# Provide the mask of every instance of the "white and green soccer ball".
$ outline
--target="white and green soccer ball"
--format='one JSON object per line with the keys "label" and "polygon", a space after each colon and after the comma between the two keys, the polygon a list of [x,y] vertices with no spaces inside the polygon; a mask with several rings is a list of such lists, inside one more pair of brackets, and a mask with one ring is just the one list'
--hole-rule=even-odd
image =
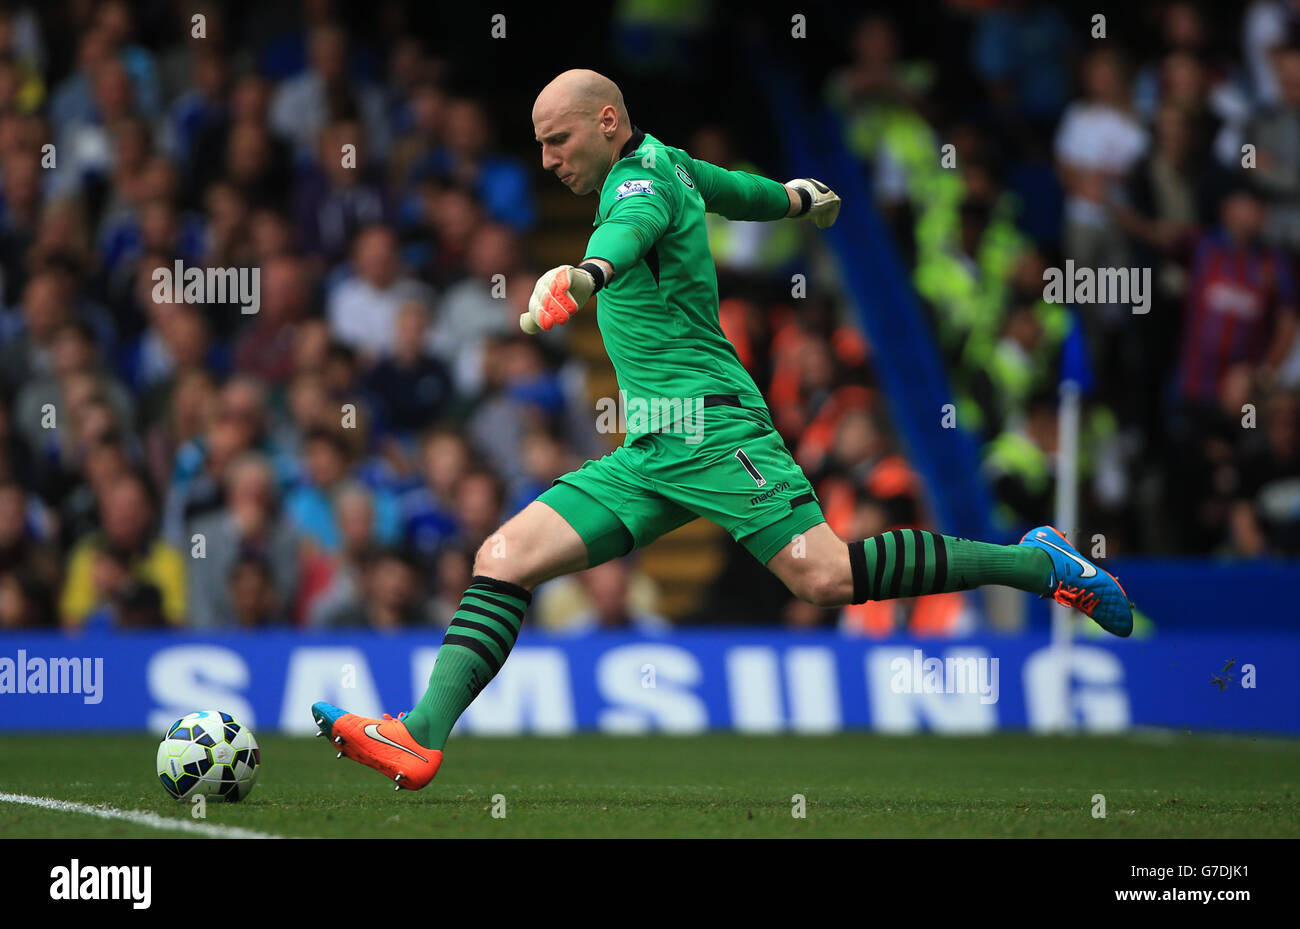
{"label": "white and green soccer ball", "polygon": [[170,726],[157,750],[157,772],[162,785],[169,795],[180,801],[200,794],[223,798],[232,803],[248,796],[254,785],[260,764],[260,750],[252,732],[229,714],[218,711],[202,711],[188,714]]}

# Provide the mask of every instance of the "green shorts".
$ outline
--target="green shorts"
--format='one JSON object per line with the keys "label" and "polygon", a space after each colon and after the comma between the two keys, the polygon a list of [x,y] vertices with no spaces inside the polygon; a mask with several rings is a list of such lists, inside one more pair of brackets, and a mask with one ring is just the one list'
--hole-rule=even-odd
{"label": "green shorts", "polygon": [[701,516],[723,527],[761,563],[766,563],[798,534],[825,521],[815,493],[773,425],[768,410],[719,405],[704,409],[698,417],[696,434],[666,431],[645,434],[608,454],[558,478],[538,499],[554,509],[579,533],[587,547],[590,567],[619,556]]}

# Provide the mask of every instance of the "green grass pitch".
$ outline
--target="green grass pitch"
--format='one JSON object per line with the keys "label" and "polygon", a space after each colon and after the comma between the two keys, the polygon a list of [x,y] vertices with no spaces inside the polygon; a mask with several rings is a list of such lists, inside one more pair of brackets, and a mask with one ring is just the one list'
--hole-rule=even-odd
{"label": "green grass pitch", "polygon": [[[1020,734],[948,738],[849,734],[821,737],[711,735],[692,737],[454,738],[439,777],[422,792],[396,792],[383,777],[333,753],[324,740],[270,736],[262,740],[263,766],[251,798],[240,804],[208,803],[206,823],[288,836],[445,837],[601,837],[1206,836],[1300,836],[1300,741],[1202,736],[1157,732],[1116,737],[1038,737]],[[0,793],[23,794],[189,819],[190,808],[166,797],[153,772],[156,738],[147,735],[27,736],[0,736]],[[0,837],[175,836],[174,832],[86,815],[0,802]],[[1093,817],[1095,793],[1105,795],[1106,818]],[[792,817],[796,793],[806,798],[806,818]],[[505,818],[493,818],[493,796],[505,797]]]}

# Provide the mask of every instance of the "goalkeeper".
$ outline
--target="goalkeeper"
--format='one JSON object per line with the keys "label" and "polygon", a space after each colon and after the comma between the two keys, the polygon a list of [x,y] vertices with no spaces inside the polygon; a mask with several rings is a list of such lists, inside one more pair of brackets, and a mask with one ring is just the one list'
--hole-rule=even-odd
{"label": "goalkeeper", "polygon": [[532,116],[544,168],[578,196],[600,191],[595,228],[578,263],[551,269],[539,279],[520,327],[530,332],[565,324],[598,292],[598,323],[629,411],[650,410],[652,416],[629,415],[626,442],[610,454],[563,476],[481,545],[474,563],[474,577],[446,632],[424,698],[402,718],[366,719],[324,702],[313,705],[314,720],[341,753],[386,774],[401,788],[420,789],[434,777],[454,722],[502,666],[516,640],[535,585],[619,557],[702,515],[723,527],[798,597],[822,607],[967,589],[988,584],[1008,585],[1077,607],[1109,631],[1126,637],[1132,629],[1131,604],[1114,578],[1083,557],[1052,527],[1039,527],[1014,546],[987,544],[907,528],[848,543],[829,529],[809,482],[772,424],[764,399],[720,328],[716,276],[705,230],[706,211],[734,220],[765,221],[806,217],[824,229],[836,220],[841,200],[826,186],[810,178],[781,183],[699,161],[633,126],[616,84],[591,70],[560,73],[537,97]]}

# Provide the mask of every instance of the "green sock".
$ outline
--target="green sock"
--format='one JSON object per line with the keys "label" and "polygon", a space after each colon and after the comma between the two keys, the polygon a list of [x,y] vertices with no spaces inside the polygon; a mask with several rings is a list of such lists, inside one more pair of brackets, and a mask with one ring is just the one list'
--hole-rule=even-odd
{"label": "green sock", "polygon": [[416,741],[429,748],[442,750],[457,719],[500,669],[516,641],[531,595],[525,588],[476,574],[456,611],[439,650],[426,692],[417,705],[402,720]]}
{"label": "green sock", "polygon": [[1053,568],[1051,558],[1042,550],[1028,546],[992,544],[939,535],[924,530],[905,529],[891,531],[849,544],[855,586],[854,603],[969,589],[985,585],[1003,585],[1038,594],[1046,593]]}

